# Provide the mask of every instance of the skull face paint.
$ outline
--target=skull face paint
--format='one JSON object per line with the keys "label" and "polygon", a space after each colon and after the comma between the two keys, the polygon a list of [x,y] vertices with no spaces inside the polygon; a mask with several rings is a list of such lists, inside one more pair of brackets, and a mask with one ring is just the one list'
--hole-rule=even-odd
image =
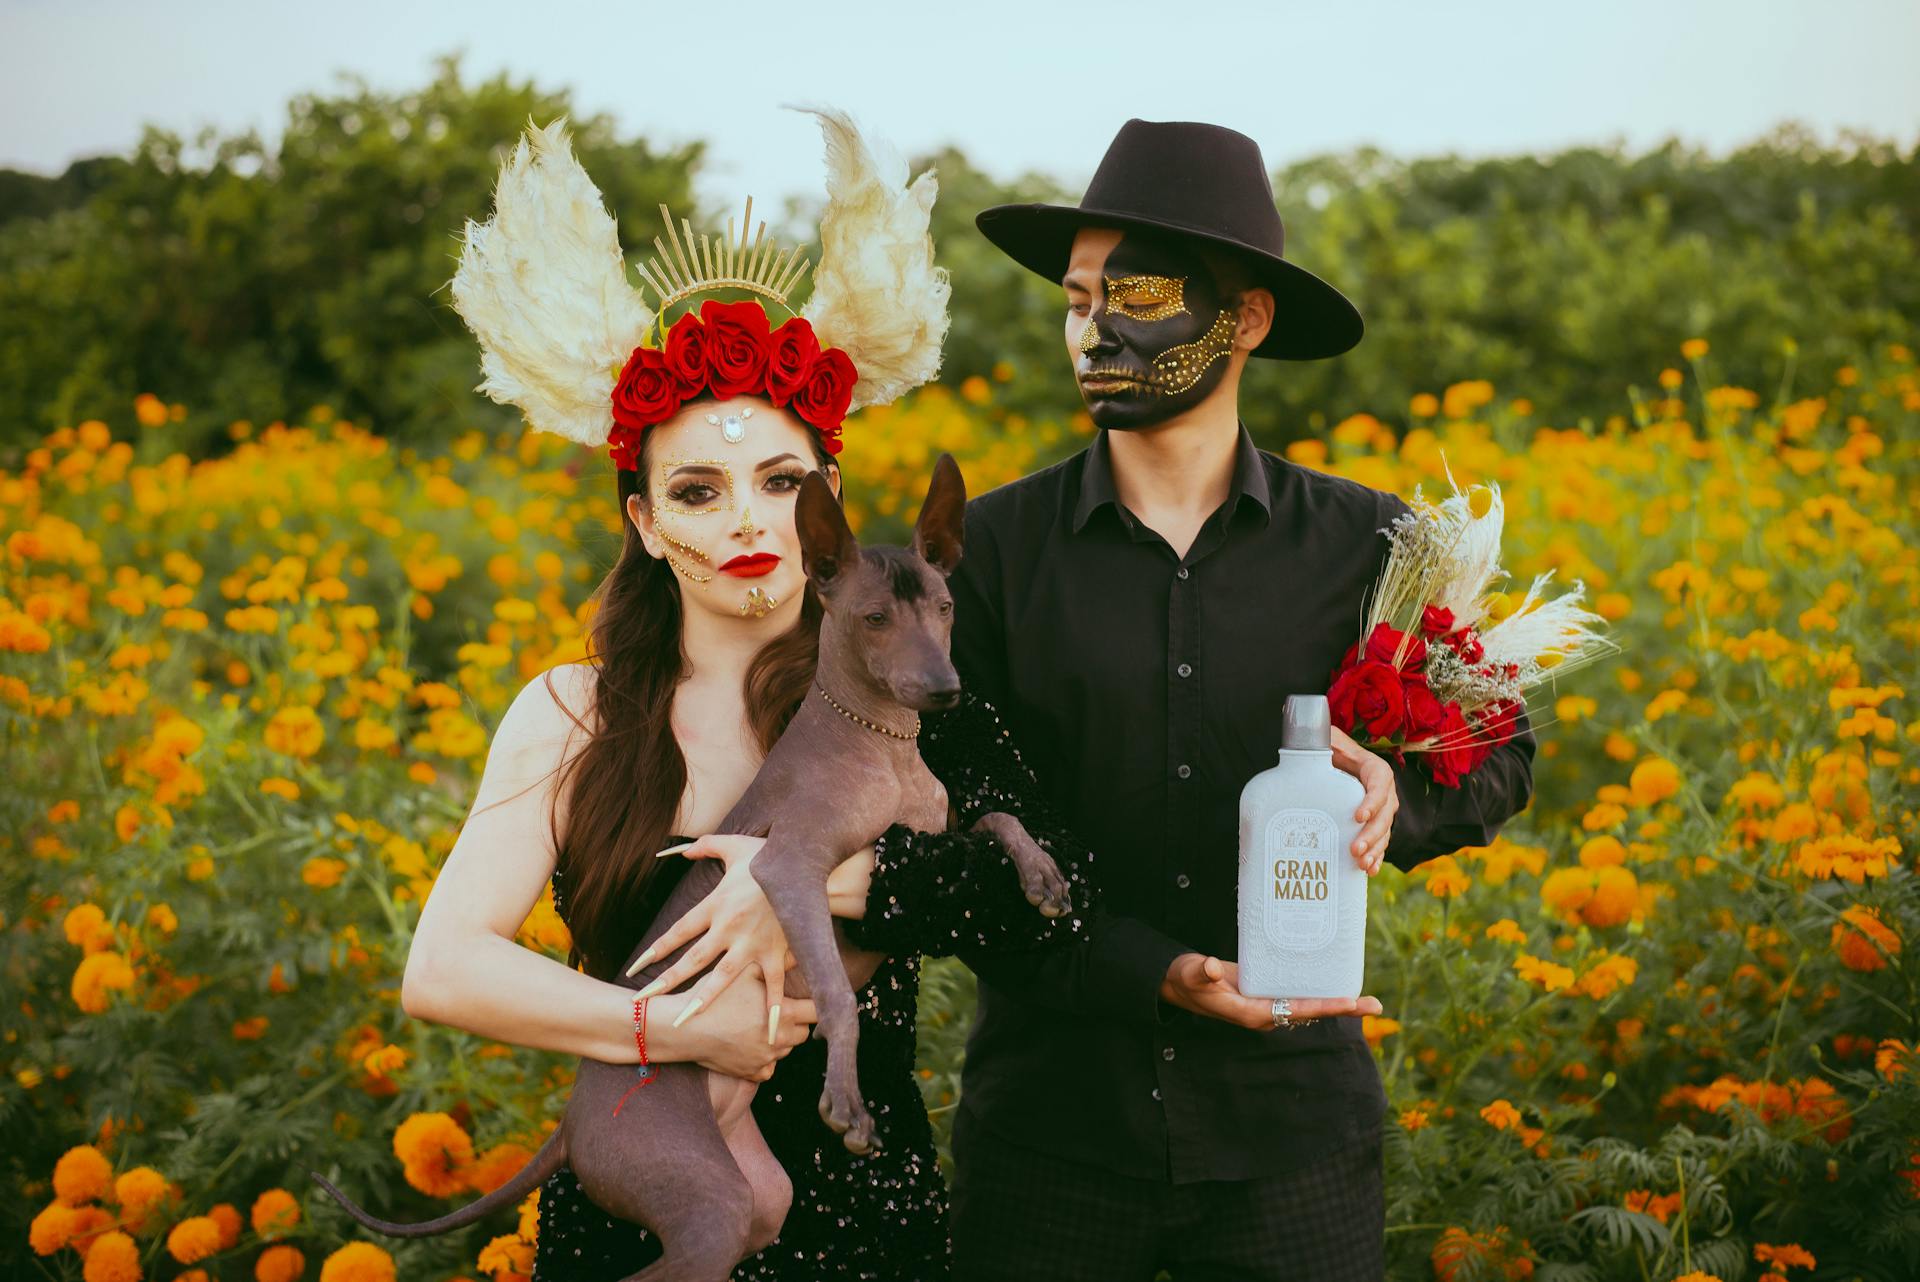
{"label": "skull face paint", "polygon": [[751,620],[790,615],[802,596],[804,577],[793,521],[793,504],[806,473],[818,468],[810,427],[784,410],[745,397],[717,405],[703,400],[649,430],[647,495],[629,498],[629,513],[651,554],[664,560],[679,579],[682,607]]}
{"label": "skull face paint", "polygon": [[1145,231],[1088,229],[1078,235],[1066,279],[1069,304],[1067,334],[1084,400],[1095,425],[1117,431],[1152,427],[1194,407],[1212,393],[1224,377],[1237,321],[1236,298],[1228,297],[1210,267],[1190,241]]}

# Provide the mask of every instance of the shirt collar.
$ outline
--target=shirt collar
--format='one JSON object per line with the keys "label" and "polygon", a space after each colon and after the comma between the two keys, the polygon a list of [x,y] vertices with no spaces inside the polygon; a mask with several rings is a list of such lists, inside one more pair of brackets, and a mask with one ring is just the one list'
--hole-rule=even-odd
{"label": "shirt collar", "polygon": [[[1101,429],[1085,453],[1079,495],[1073,516],[1072,529],[1077,534],[1100,507],[1110,505],[1119,509],[1107,429]],[[1229,512],[1236,511],[1243,500],[1251,500],[1259,505],[1263,523],[1270,519],[1272,502],[1271,487],[1264,459],[1243,422],[1238,422],[1235,467],[1226,506]]]}

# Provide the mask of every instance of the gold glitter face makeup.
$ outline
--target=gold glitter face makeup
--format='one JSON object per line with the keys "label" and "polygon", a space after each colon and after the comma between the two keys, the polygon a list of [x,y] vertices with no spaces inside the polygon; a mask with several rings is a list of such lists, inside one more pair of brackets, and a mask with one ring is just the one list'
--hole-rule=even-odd
{"label": "gold glitter face makeup", "polygon": [[1185,279],[1147,274],[1131,274],[1117,278],[1103,277],[1107,311],[1147,323],[1189,313],[1185,303]]}
{"label": "gold glitter face makeup", "polygon": [[1153,385],[1157,394],[1178,394],[1186,392],[1199,382],[1211,365],[1232,351],[1232,340],[1237,320],[1233,312],[1223,309],[1211,327],[1197,341],[1173,347],[1153,358],[1152,365],[1156,379]]}
{"label": "gold glitter face makeup", "polygon": [[[679,516],[689,517],[706,515],[714,512],[734,510],[734,478],[726,461],[712,459],[683,459],[661,463],[658,490],[660,500],[667,510]],[[716,468],[725,479],[726,487],[719,495],[719,502],[691,499],[696,488],[716,488],[693,477],[677,489],[668,482],[672,474],[683,468]]]}

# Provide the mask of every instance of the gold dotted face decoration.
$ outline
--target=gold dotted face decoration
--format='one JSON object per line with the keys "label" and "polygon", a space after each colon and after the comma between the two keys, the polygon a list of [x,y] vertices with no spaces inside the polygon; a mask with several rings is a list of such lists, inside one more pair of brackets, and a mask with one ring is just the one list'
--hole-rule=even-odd
{"label": "gold dotted face decoration", "polygon": [[1159,394],[1180,394],[1195,386],[1214,362],[1231,352],[1237,317],[1231,309],[1222,309],[1216,320],[1202,336],[1194,342],[1173,347],[1153,358],[1154,388]]}
{"label": "gold dotted face decoration", "polygon": [[1096,350],[1100,342],[1100,335],[1097,323],[1090,318],[1083,327],[1077,343],[1077,350],[1083,354],[1090,354]]}
{"label": "gold dotted face decoration", "polygon": [[1129,274],[1119,278],[1103,277],[1107,311],[1147,323],[1189,313],[1185,303],[1186,279],[1147,274]]}
{"label": "gold dotted face decoration", "polygon": [[[658,488],[665,510],[682,517],[704,516],[716,512],[734,510],[734,479],[725,461],[709,459],[683,459],[661,463]],[[720,497],[723,501],[698,504],[691,504],[682,497],[677,497],[669,484],[669,478],[676,470],[688,467],[717,468],[725,479],[726,489]],[[707,484],[690,478],[689,490],[695,485]]]}

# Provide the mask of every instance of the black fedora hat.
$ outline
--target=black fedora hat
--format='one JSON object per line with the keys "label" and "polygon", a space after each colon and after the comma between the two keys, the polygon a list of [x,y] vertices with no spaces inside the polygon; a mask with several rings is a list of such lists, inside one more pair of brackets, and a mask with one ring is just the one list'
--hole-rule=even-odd
{"label": "black fedora hat", "polygon": [[1237,252],[1253,272],[1257,284],[1274,292],[1276,304],[1273,328],[1253,356],[1300,360],[1330,357],[1351,349],[1361,338],[1364,324],[1356,307],[1330,284],[1282,257],[1284,232],[1266,169],[1255,140],[1233,130],[1198,122],[1151,122],[1131,118],[1111,142],[1078,207],[1038,204],[1012,204],[988,208],[975,217],[978,228],[989,240],[1026,268],[1057,283],[1066,274],[1075,233],[1083,227],[1151,228],[1191,236]]}

